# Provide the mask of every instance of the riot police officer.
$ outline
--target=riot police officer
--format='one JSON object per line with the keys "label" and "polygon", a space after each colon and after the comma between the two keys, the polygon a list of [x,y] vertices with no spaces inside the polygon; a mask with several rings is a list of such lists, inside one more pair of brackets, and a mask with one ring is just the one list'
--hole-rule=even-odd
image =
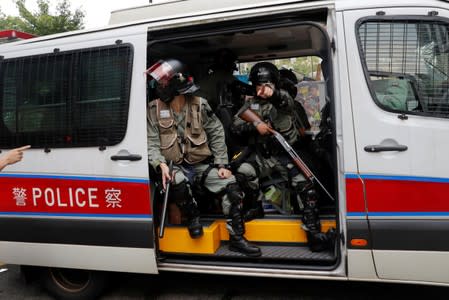
{"label": "riot police officer", "polygon": [[[192,95],[198,88],[191,77],[185,75],[183,64],[173,58],[157,62],[147,70],[147,74],[155,80],[157,93],[159,98],[150,102],[148,112],[148,156],[149,162],[162,177],[163,188],[168,180],[172,180],[172,188],[169,195],[187,217],[189,234],[193,238],[199,238],[204,234],[199,218],[199,211],[192,195],[191,187],[197,176],[204,177],[204,187],[211,192],[222,196],[222,202],[223,212],[228,219],[227,226],[230,236],[229,250],[239,252],[249,256],[260,256],[261,252],[259,248],[249,243],[243,236],[245,229],[241,211],[241,203],[244,195],[228,167],[227,151],[224,139],[223,126],[213,113],[206,100]],[[170,174],[167,164],[169,160],[174,162],[174,173]]]}
{"label": "riot police officer", "polygon": [[[237,134],[247,135],[251,143],[255,145],[256,152],[248,160],[249,164],[245,165],[244,168],[239,168],[238,172],[245,174],[248,179],[254,174],[251,165],[261,177],[267,176],[277,171],[285,180],[289,180],[292,188],[294,197],[299,201],[304,208],[303,213],[303,228],[307,234],[309,245],[312,251],[321,251],[331,246],[332,236],[322,233],[318,214],[317,197],[315,190],[311,187],[297,168],[291,162],[287,154],[281,150],[279,146],[275,145],[267,126],[271,126],[277,131],[282,134],[289,144],[294,146],[301,139],[294,113],[294,101],[288,92],[279,88],[280,76],[277,67],[268,62],[260,62],[253,66],[250,72],[249,79],[256,88],[256,95],[245,104],[242,110],[249,108],[258,114],[266,122],[251,124],[247,123],[236,116],[234,120],[233,129]],[[257,182],[253,181],[253,187]]]}

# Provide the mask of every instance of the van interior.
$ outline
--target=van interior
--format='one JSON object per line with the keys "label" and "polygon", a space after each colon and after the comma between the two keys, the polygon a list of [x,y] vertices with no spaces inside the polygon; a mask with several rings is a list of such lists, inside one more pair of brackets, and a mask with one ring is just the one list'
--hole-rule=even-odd
{"label": "van interior", "polygon": [[[320,101],[318,111],[307,113],[310,126],[301,140],[304,146],[297,152],[334,199],[330,198],[318,184],[320,218],[323,233],[332,228],[338,233],[337,165],[336,156],[331,56],[332,47],[325,29],[327,14],[327,10],[317,10],[312,12],[291,14],[230,21],[158,30],[148,29],[147,68],[161,59],[176,58],[188,66],[189,72],[197,83],[208,76],[216,51],[226,47],[236,54],[238,70],[234,74],[236,78],[246,83],[251,65],[261,61],[270,61],[280,69],[290,69],[298,78],[296,101],[303,105],[303,101],[308,95],[310,86],[315,84],[319,87]],[[261,248],[263,256],[256,258],[248,257],[239,253],[229,251],[227,247],[228,234],[226,230],[226,220],[222,212],[218,197],[212,195],[202,196],[194,195],[201,211],[201,222],[204,227],[204,236],[199,239],[192,240],[183,222],[183,218],[175,204],[169,202],[165,229],[163,238],[156,238],[158,246],[158,259],[163,262],[226,266],[242,266],[263,268],[306,269],[330,270],[339,264],[340,252],[339,234],[337,234],[334,248],[320,252],[311,252],[307,245],[306,235],[301,226],[302,207],[291,197],[288,181],[275,174],[259,180],[264,197],[263,205],[266,216],[246,223],[246,238]],[[154,200],[155,237],[159,235],[159,227],[163,197],[157,176],[152,174]],[[148,102],[156,98],[150,86],[148,92]],[[238,104],[231,101],[228,105],[238,110]],[[231,158],[236,153],[228,153]]]}

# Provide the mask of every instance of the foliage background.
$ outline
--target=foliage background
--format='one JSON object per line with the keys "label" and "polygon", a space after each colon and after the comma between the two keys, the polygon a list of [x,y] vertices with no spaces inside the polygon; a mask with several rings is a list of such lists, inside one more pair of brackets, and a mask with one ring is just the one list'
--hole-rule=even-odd
{"label": "foliage background", "polygon": [[[307,56],[305,57],[301,57],[282,59],[268,60],[264,60],[270,62],[276,65],[279,69],[283,68],[288,69],[293,71],[297,77],[299,81],[306,80],[322,80],[322,76],[320,66],[321,58],[316,56]],[[239,70],[241,74],[249,74],[250,69],[255,63],[241,63],[239,66]]]}
{"label": "foliage background", "polygon": [[39,36],[81,29],[84,29],[84,22],[85,12],[78,8],[72,12],[70,2],[67,0],[62,0],[57,3],[54,14],[51,13],[50,8],[50,0],[37,0],[37,5],[38,7],[36,11],[32,11],[26,7],[26,0],[9,0],[15,2],[19,12],[19,16],[9,16],[3,13],[0,6],[0,30],[5,30],[12,29],[22,31]]}

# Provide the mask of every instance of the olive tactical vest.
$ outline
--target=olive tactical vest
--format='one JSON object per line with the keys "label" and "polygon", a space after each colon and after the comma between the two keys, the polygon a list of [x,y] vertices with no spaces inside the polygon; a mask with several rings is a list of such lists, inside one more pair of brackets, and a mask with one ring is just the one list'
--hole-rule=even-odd
{"label": "olive tactical vest", "polygon": [[181,124],[176,124],[173,112],[168,105],[158,99],[154,100],[150,103],[151,118],[157,121],[159,129],[160,143],[160,149],[162,154],[167,160],[171,160],[176,164],[180,164],[184,160],[190,164],[196,164],[206,159],[212,154],[209,148],[208,143],[207,135],[203,127],[202,112],[202,102],[200,97],[186,97],[186,102],[187,108],[184,127],[184,136],[178,136],[177,126],[184,126]]}

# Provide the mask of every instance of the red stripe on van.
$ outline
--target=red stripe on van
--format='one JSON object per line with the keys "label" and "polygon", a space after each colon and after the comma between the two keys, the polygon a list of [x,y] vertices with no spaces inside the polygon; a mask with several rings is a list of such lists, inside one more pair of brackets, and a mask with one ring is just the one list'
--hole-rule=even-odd
{"label": "red stripe on van", "polygon": [[90,214],[127,215],[151,215],[150,194],[148,182],[116,181],[79,180],[58,178],[36,178],[0,177],[0,212],[7,213],[47,213]]}
{"label": "red stripe on van", "polygon": [[364,179],[366,191],[367,203],[369,212],[449,212],[449,183],[441,182],[429,182],[421,181],[399,180]]}
{"label": "red stripe on van", "polygon": [[346,198],[347,212],[361,212],[365,213],[365,209],[363,189],[363,184],[361,178],[346,178]]}

